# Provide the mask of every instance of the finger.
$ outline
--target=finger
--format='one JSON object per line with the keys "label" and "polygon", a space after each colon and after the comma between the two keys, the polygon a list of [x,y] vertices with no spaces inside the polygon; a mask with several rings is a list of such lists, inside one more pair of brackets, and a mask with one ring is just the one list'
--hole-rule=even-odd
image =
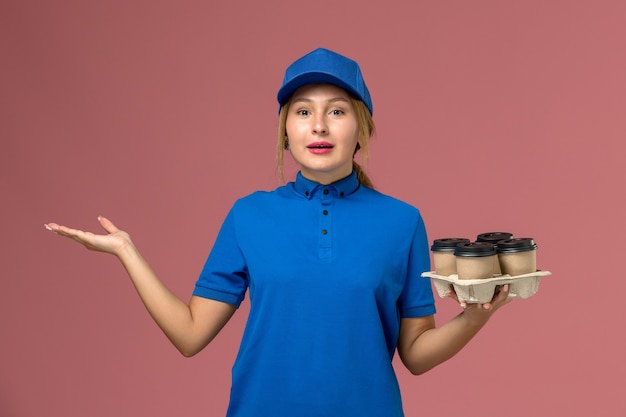
{"label": "finger", "polygon": [[94,234],[89,232],[85,232],[81,230],[75,229],[60,225],[54,224],[48,224],[53,230],[56,234],[72,239],[86,246],[91,245],[93,240]]}
{"label": "finger", "polygon": [[494,298],[493,303],[497,303],[498,305],[502,305],[511,301],[511,298],[509,298],[509,291],[510,287],[509,284],[506,284],[501,287],[499,292],[498,293]]}
{"label": "finger", "polygon": [[65,226],[54,223],[48,223],[43,226],[48,230],[53,232],[67,237],[71,237],[75,236],[80,233],[85,233],[80,230],[75,229]]}
{"label": "finger", "polygon": [[491,301],[491,302],[483,304],[483,308],[486,310],[489,310],[497,308],[511,301],[509,297],[509,285],[505,284],[500,288]]}
{"label": "finger", "polygon": [[81,230],[71,228],[64,226],[58,226],[57,230],[56,228],[56,233],[63,236],[71,238],[80,242],[84,241],[87,233]]}
{"label": "finger", "polygon": [[459,303],[460,307],[464,309],[468,306],[465,300],[460,300],[456,292],[453,288],[452,285],[445,293],[446,297],[450,298]]}
{"label": "finger", "polygon": [[118,232],[119,230],[110,220],[102,216],[98,216],[98,220],[105,231],[106,231],[110,234]]}
{"label": "finger", "polygon": [[455,290],[454,289],[451,285],[445,293],[446,297],[450,298],[458,302],[458,297]]}
{"label": "finger", "polygon": [[48,230],[57,234],[67,236],[73,229],[54,223],[48,223],[43,226]]}

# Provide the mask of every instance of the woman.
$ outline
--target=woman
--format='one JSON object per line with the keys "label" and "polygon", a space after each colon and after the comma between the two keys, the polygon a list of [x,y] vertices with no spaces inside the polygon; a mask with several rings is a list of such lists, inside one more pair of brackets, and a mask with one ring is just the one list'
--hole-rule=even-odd
{"label": "woman", "polygon": [[235,365],[228,416],[280,417],[287,416],[340,416],[379,417],[403,415],[400,392],[391,362],[396,348],[405,366],[417,376],[450,358],[466,345],[497,309],[509,301],[507,286],[489,303],[464,305],[462,313],[437,329],[434,320],[435,307],[430,281],[419,276],[430,268],[428,243],[422,218],[416,208],[374,190],[369,179],[353,158],[360,150],[366,158],[374,125],[372,100],[356,62],[326,49],[317,49],[294,62],[287,70],[278,96],[279,106],[278,158],[281,175],[283,152],[288,151],[301,168],[295,180],[270,192],[256,192],[237,201],[227,216],[187,305],[164,286],[126,234],[104,218],[98,218],[107,234],[96,235],[51,223],[45,226],[59,235],[70,237],[90,249],[115,254],[123,264],[151,316],[182,354],[190,357],[204,348],[231,318],[249,288],[251,301],[249,317]]}

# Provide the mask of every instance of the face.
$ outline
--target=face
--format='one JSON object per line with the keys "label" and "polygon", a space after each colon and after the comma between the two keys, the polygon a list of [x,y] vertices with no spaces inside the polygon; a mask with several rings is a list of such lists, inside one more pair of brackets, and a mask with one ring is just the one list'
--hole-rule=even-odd
{"label": "face", "polygon": [[293,94],[286,121],[286,128],[289,141],[289,148],[293,158],[300,166],[302,175],[306,178],[324,184],[328,184],[348,176],[352,171],[352,160],[358,140],[358,125],[356,116],[348,95],[343,89],[329,84],[311,84],[300,88]]}

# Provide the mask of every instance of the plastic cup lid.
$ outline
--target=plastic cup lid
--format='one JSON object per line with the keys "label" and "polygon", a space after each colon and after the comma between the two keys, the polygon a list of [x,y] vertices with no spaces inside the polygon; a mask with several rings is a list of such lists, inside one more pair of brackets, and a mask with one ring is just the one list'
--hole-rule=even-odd
{"label": "plastic cup lid", "polygon": [[515,238],[511,239],[503,240],[497,243],[497,253],[511,253],[527,251],[536,250],[537,246],[532,238]]}
{"label": "plastic cup lid", "polygon": [[433,241],[433,245],[431,247],[431,251],[452,252],[455,250],[456,246],[463,243],[470,243],[470,240],[466,238],[440,238],[442,239],[437,239]]}
{"label": "plastic cup lid", "polygon": [[505,240],[513,238],[513,234],[506,232],[490,232],[486,233],[478,234],[476,241],[479,242],[489,242],[496,243],[501,240]]}
{"label": "plastic cup lid", "polygon": [[471,243],[459,244],[455,249],[454,254],[455,256],[470,257],[483,257],[495,255],[497,254],[496,249],[493,243],[487,242],[475,242]]}

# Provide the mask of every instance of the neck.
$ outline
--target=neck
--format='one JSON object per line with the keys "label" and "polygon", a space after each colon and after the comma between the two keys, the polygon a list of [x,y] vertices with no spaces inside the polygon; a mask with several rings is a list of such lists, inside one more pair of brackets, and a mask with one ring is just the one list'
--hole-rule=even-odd
{"label": "neck", "polygon": [[334,183],[343,179],[347,177],[352,174],[352,168],[348,172],[332,173],[328,173],[312,172],[305,170],[301,169],[301,173],[303,177],[311,181],[318,183],[322,185],[328,185]]}

